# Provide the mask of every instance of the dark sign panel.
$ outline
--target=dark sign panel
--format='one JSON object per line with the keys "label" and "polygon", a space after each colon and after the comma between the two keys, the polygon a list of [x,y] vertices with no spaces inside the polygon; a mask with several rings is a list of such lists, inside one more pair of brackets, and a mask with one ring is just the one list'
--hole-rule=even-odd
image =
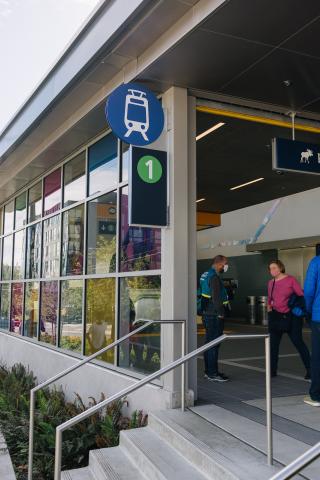
{"label": "dark sign panel", "polygon": [[167,152],[136,147],[131,147],[130,177],[129,188],[129,219],[130,225],[153,226],[163,227],[168,225],[167,214]]}
{"label": "dark sign panel", "polygon": [[318,145],[305,143],[303,142],[278,138],[274,138],[272,144],[273,169],[280,171],[288,171],[301,173],[320,174],[320,146]]}

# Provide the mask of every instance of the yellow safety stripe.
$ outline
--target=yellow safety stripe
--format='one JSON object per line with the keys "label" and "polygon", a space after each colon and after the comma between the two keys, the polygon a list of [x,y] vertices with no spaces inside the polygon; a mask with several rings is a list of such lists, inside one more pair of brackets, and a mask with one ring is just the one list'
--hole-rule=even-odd
{"label": "yellow safety stripe", "polygon": [[[229,117],[235,118],[252,122],[259,123],[267,124],[292,129],[292,121],[285,122],[287,121],[273,119],[239,112],[220,109],[203,106],[197,106],[196,110],[200,112],[207,113]],[[294,126],[295,130],[299,130],[304,131],[315,133],[320,133],[320,127],[310,126],[312,125],[306,125],[295,123]]]}

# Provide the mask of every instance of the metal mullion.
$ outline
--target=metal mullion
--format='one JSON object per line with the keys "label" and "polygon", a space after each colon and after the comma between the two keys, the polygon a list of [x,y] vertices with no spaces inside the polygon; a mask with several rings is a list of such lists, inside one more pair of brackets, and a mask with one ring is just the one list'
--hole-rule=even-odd
{"label": "metal mullion", "polygon": [[38,303],[39,307],[38,308],[38,317],[37,336],[37,340],[40,341],[40,337],[41,333],[40,329],[41,317],[41,313],[42,295],[42,285],[40,281],[38,280],[36,280],[38,284]]}
{"label": "metal mullion", "polygon": [[84,356],[85,352],[86,328],[86,281],[85,277],[87,260],[87,246],[88,224],[88,204],[86,201],[84,204],[83,231],[83,266],[82,273],[83,271],[82,294],[82,353]]}
{"label": "metal mullion", "polygon": [[82,355],[86,354],[85,348],[86,342],[86,303],[87,305],[86,296],[86,291],[87,289],[86,284],[86,280],[87,279],[83,278],[82,287],[82,342],[81,351]]}
{"label": "metal mullion", "polygon": [[[120,267],[119,263],[120,259],[120,230],[121,218],[120,195],[120,189],[118,186],[117,191],[117,215],[116,238],[116,274],[115,283],[116,281],[115,290],[115,319],[114,317],[115,325],[115,339],[117,340],[119,337],[120,327],[119,329],[120,321],[120,311],[121,313],[120,304],[120,292],[119,281],[120,283],[119,275]],[[119,348],[118,345],[115,349],[114,358],[114,363],[116,367],[118,365],[119,353]]]}
{"label": "metal mullion", "polygon": [[58,290],[57,309],[56,328],[57,329],[56,334],[56,347],[59,348],[61,336],[61,314],[60,316],[61,310],[61,282],[59,279],[57,282]]}

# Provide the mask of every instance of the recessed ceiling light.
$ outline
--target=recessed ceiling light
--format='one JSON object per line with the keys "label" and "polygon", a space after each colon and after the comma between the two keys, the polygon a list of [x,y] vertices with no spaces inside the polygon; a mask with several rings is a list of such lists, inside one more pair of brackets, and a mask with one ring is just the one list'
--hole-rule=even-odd
{"label": "recessed ceiling light", "polygon": [[202,202],[206,200],[205,198],[201,198],[197,200],[196,199],[196,203],[198,203]]}
{"label": "recessed ceiling light", "polygon": [[225,123],[221,122],[219,122],[212,127],[202,133],[197,136],[196,137],[196,141],[197,141],[221,127],[225,125]]}
{"label": "recessed ceiling light", "polygon": [[234,187],[230,188],[231,191],[242,188],[247,186],[261,181],[265,179],[262,177],[257,179],[256,179],[245,183]]}

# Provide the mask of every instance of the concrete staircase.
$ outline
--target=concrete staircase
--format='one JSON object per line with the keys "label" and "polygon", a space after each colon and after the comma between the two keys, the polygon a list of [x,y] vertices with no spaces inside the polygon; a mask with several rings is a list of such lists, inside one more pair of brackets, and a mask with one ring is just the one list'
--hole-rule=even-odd
{"label": "concrete staircase", "polygon": [[203,418],[194,412],[188,411],[184,413],[178,410],[168,410],[150,414],[148,427],[140,429],[122,431],[120,437],[120,443],[118,447],[90,451],[89,466],[85,468],[62,472],[62,480],[176,480],[203,480],[207,479],[222,480],[267,480],[278,470],[279,466],[267,467],[265,454],[213,423],[212,412],[209,419]]}

